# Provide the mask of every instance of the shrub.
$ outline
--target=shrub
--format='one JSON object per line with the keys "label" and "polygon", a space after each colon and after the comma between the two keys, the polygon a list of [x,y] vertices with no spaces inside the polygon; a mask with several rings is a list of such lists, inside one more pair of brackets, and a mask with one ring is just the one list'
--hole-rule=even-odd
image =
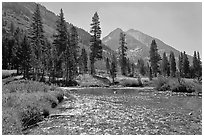
{"label": "shrub", "polygon": [[195,89],[194,89],[190,86],[186,84],[182,84],[184,83],[180,84],[179,84],[173,87],[172,86],[172,90],[171,88],[172,92],[177,92],[190,93],[195,92]]}
{"label": "shrub", "polygon": [[60,90],[56,90],[58,91],[52,91],[51,94],[55,97],[56,97],[59,103],[61,103],[63,101],[64,97],[64,91]]}
{"label": "shrub", "polygon": [[178,92],[191,93],[195,92],[198,93],[202,92],[202,85],[197,83],[194,81],[190,79],[185,79],[187,80],[182,79],[180,83],[177,83],[172,86],[172,92]]}
{"label": "shrub", "polygon": [[139,87],[143,86],[142,82],[140,78],[136,79],[138,80],[134,79],[124,79],[121,81],[120,82],[121,85],[125,87]]}
{"label": "shrub", "polygon": [[168,84],[169,81],[168,78],[166,78],[162,76],[158,76],[158,77],[154,82],[156,89],[160,91],[165,91],[170,89],[170,86]]}

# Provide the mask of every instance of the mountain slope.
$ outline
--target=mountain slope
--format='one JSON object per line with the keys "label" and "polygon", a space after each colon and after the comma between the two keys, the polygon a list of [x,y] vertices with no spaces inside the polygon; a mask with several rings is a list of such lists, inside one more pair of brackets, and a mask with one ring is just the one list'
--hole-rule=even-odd
{"label": "mountain slope", "polygon": [[[16,28],[17,27],[18,27],[26,31],[30,28],[30,25],[32,20],[32,16],[34,12],[36,7],[36,3],[32,2],[3,2],[2,5],[2,25],[6,28],[8,29],[10,26],[11,22],[13,22]],[[58,18],[59,17],[52,12],[46,9],[46,7],[39,5],[40,10],[43,23],[43,28],[45,32],[45,35],[52,43],[53,39],[53,34],[56,33],[56,22]],[[80,42],[79,44],[80,48],[85,47],[85,48],[88,52],[88,56],[89,55],[90,49],[90,41],[91,35],[86,31],[81,28],[79,28],[75,26],[77,29],[77,30],[79,37]],[[110,48],[103,44],[102,46],[103,48],[104,53],[103,53],[105,57],[109,57],[113,52]],[[98,68],[104,68],[104,65],[99,65],[103,63],[98,63]],[[71,24],[67,22],[68,31],[72,24]]]}
{"label": "mountain slope", "polygon": [[[140,58],[142,58],[146,60],[146,62],[149,58],[149,51],[152,40],[155,39],[156,42],[158,47],[158,50],[162,58],[163,51],[164,52],[166,52],[168,56],[170,53],[170,51],[173,51],[177,60],[180,53],[181,52],[172,47],[166,44],[160,40],[156,38],[152,37],[137,30],[131,29],[123,33],[127,34],[126,35],[126,40],[128,49],[127,54],[130,59],[136,61]],[[102,39],[103,43],[110,47],[113,50],[117,50],[119,46],[119,37],[120,32],[124,32],[121,29],[117,28],[118,29],[114,30],[109,34],[105,37]],[[192,62],[192,56],[189,56],[188,54],[189,61]]]}
{"label": "mountain slope", "polygon": [[136,59],[140,57],[148,56],[148,47],[144,45],[144,44],[137,40],[135,38],[123,31],[119,28],[118,28],[114,30],[110,33],[110,34],[103,38],[102,41],[105,45],[109,46],[112,50],[117,51],[120,45],[119,46],[119,41],[120,33],[122,32],[126,34],[126,41],[128,49],[128,54],[127,54],[130,59],[134,61],[138,60]]}

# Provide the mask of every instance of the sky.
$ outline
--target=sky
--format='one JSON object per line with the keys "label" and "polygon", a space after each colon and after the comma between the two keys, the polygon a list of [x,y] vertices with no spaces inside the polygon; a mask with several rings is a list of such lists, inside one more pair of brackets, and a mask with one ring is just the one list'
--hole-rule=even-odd
{"label": "sky", "polygon": [[181,51],[186,51],[188,54],[193,55],[193,51],[199,51],[202,57],[202,3],[200,2],[195,3],[191,2],[176,2],[172,3],[166,2],[165,3],[159,2],[131,2],[133,3],[127,2],[128,3],[120,2],[81,2],[41,2],[40,4],[44,5],[47,9],[53,12],[58,15],[62,7],[65,17],[66,21],[89,32],[92,18],[95,12],[98,12],[99,17],[102,31],[102,38],[109,34],[112,31],[117,28],[121,28],[124,32],[130,29],[138,30],[153,37],[155,37],[161,40],[165,43]]}

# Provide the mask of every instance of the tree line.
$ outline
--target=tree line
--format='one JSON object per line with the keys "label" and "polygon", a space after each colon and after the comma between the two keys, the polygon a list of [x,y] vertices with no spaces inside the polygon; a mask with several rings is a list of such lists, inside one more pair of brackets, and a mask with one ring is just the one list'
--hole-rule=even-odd
{"label": "tree line", "polygon": [[[92,75],[96,75],[95,66],[95,62],[102,59],[103,52],[101,38],[101,28],[98,14],[96,12],[92,18],[91,28],[90,32],[91,36],[90,43],[90,52],[89,56],[88,53],[84,47],[80,51],[79,42],[80,39],[77,30],[77,28],[72,25],[68,29],[64,16],[63,10],[61,9],[56,22],[56,31],[53,35],[53,43],[45,37],[45,34],[39,6],[37,3],[36,9],[33,15],[32,21],[28,30],[23,30],[18,27],[16,28],[12,21],[8,30],[3,22],[2,33],[2,69],[16,69],[18,74],[22,73],[24,78],[39,81],[44,81],[48,76],[49,82],[55,82],[61,79],[65,85],[72,85],[76,76],[82,73],[90,73]],[[137,64],[133,63],[127,56],[127,46],[125,33],[120,33],[118,54],[112,54],[110,58],[106,58],[106,66],[107,72],[113,80],[114,83],[118,70],[118,64],[120,67],[120,71],[122,75],[135,77],[139,74],[144,75],[148,75],[150,78],[155,77],[159,74],[166,76],[177,77],[186,77],[190,78],[201,77],[202,73],[202,67],[199,52],[194,52],[193,63],[190,67],[187,55],[185,51],[179,55],[178,63],[176,65],[176,60],[173,52],[170,52],[169,59],[164,51],[162,59],[158,52],[156,41],[152,40],[149,53],[149,60],[146,66],[143,59],[138,60]],[[88,64],[88,59],[90,63],[90,67]]]}
{"label": "tree line", "polygon": [[[159,74],[169,77],[174,77],[193,78],[201,78],[202,76],[202,67],[201,60],[199,54],[199,52],[194,51],[194,53],[192,65],[190,65],[188,57],[185,51],[180,53],[177,63],[176,64],[176,59],[173,51],[170,52],[169,59],[168,58],[165,52],[163,53],[163,57],[161,58],[158,52],[157,45],[155,40],[152,40],[152,41],[149,53],[150,53],[150,58],[149,63],[150,61],[150,66],[149,66],[152,71],[149,75],[152,75],[156,77]],[[149,76],[151,77],[153,76]]]}
{"label": "tree line", "polygon": [[45,33],[43,27],[42,17],[41,17],[39,5],[37,3],[35,12],[33,14],[32,22],[28,30],[28,31],[20,29],[19,27],[15,28],[13,21],[8,30],[4,24],[1,32],[3,32],[2,45],[2,69],[17,69],[17,74],[22,73],[24,78],[39,81],[45,81],[45,76],[49,76],[49,82],[55,82],[57,77],[61,77],[65,80],[65,84],[70,84],[79,73],[86,73],[88,70],[87,66],[88,58],[87,52],[84,47],[81,50],[81,54],[79,54],[79,38],[76,27],[75,28],[72,24],[69,30],[68,30],[66,22],[64,18],[63,10],[61,8],[58,18],[56,22],[56,32],[57,33],[53,34],[54,39],[52,43],[45,37]]}
{"label": "tree line", "polygon": [[[37,81],[45,81],[45,78],[48,77],[50,82],[54,82],[62,80],[65,85],[69,85],[73,84],[75,77],[81,73],[88,73],[90,68],[90,74],[94,75],[96,74],[95,67],[95,62],[102,59],[102,52],[101,31],[99,17],[97,11],[92,18],[91,28],[90,32],[91,36],[90,43],[90,55],[83,46],[80,53],[79,38],[77,30],[72,24],[70,28],[68,28],[64,16],[63,10],[61,9],[56,22],[56,30],[53,36],[53,43],[45,37],[45,35],[39,4],[36,4],[36,8],[33,14],[33,18],[28,30],[24,30],[19,28],[20,27],[15,28],[13,21],[8,29],[6,26],[8,24],[3,24],[2,33],[3,31],[2,48],[3,53],[2,58],[2,69],[16,69],[18,74],[23,74],[24,79],[31,79]],[[117,59],[114,54],[112,55],[109,73],[112,77],[114,79],[116,75]],[[88,60],[90,60],[90,66],[88,64]]]}

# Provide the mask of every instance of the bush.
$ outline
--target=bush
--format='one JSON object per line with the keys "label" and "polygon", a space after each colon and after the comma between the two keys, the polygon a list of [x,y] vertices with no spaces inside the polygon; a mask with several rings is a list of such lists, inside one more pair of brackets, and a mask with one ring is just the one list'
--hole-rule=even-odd
{"label": "bush", "polygon": [[169,81],[168,78],[162,76],[158,76],[158,77],[154,82],[155,86],[158,91],[165,91],[170,89],[170,86],[168,85]]}
{"label": "bush", "polygon": [[120,82],[121,85],[125,87],[139,87],[143,86],[142,82],[140,78],[136,79],[138,80],[134,79],[124,79],[121,81]]}
{"label": "bush", "polygon": [[166,78],[162,76],[159,76],[154,82],[155,86],[157,90],[162,91],[171,90],[173,92],[179,92],[188,93],[199,92],[201,90],[200,87],[202,88],[203,87],[198,85],[200,84],[197,84],[190,79],[184,79],[186,80],[182,79],[178,80],[178,78]]}
{"label": "bush", "polygon": [[57,98],[58,102],[61,103],[63,101],[64,97],[64,92],[62,90],[59,90],[51,92],[52,95],[56,98]]}
{"label": "bush", "polygon": [[179,84],[171,88],[172,92],[178,92],[187,93],[191,93],[195,92],[195,89],[194,89],[190,86],[186,84]]}
{"label": "bush", "polygon": [[202,85],[197,83],[194,81],[190,79],[185,79],[187,80],[182,79],[180,83],[177,83],[172,86],[172,92],[179,92],[188,93],[192,93],[194,92],[198,93],[202,92]]}

